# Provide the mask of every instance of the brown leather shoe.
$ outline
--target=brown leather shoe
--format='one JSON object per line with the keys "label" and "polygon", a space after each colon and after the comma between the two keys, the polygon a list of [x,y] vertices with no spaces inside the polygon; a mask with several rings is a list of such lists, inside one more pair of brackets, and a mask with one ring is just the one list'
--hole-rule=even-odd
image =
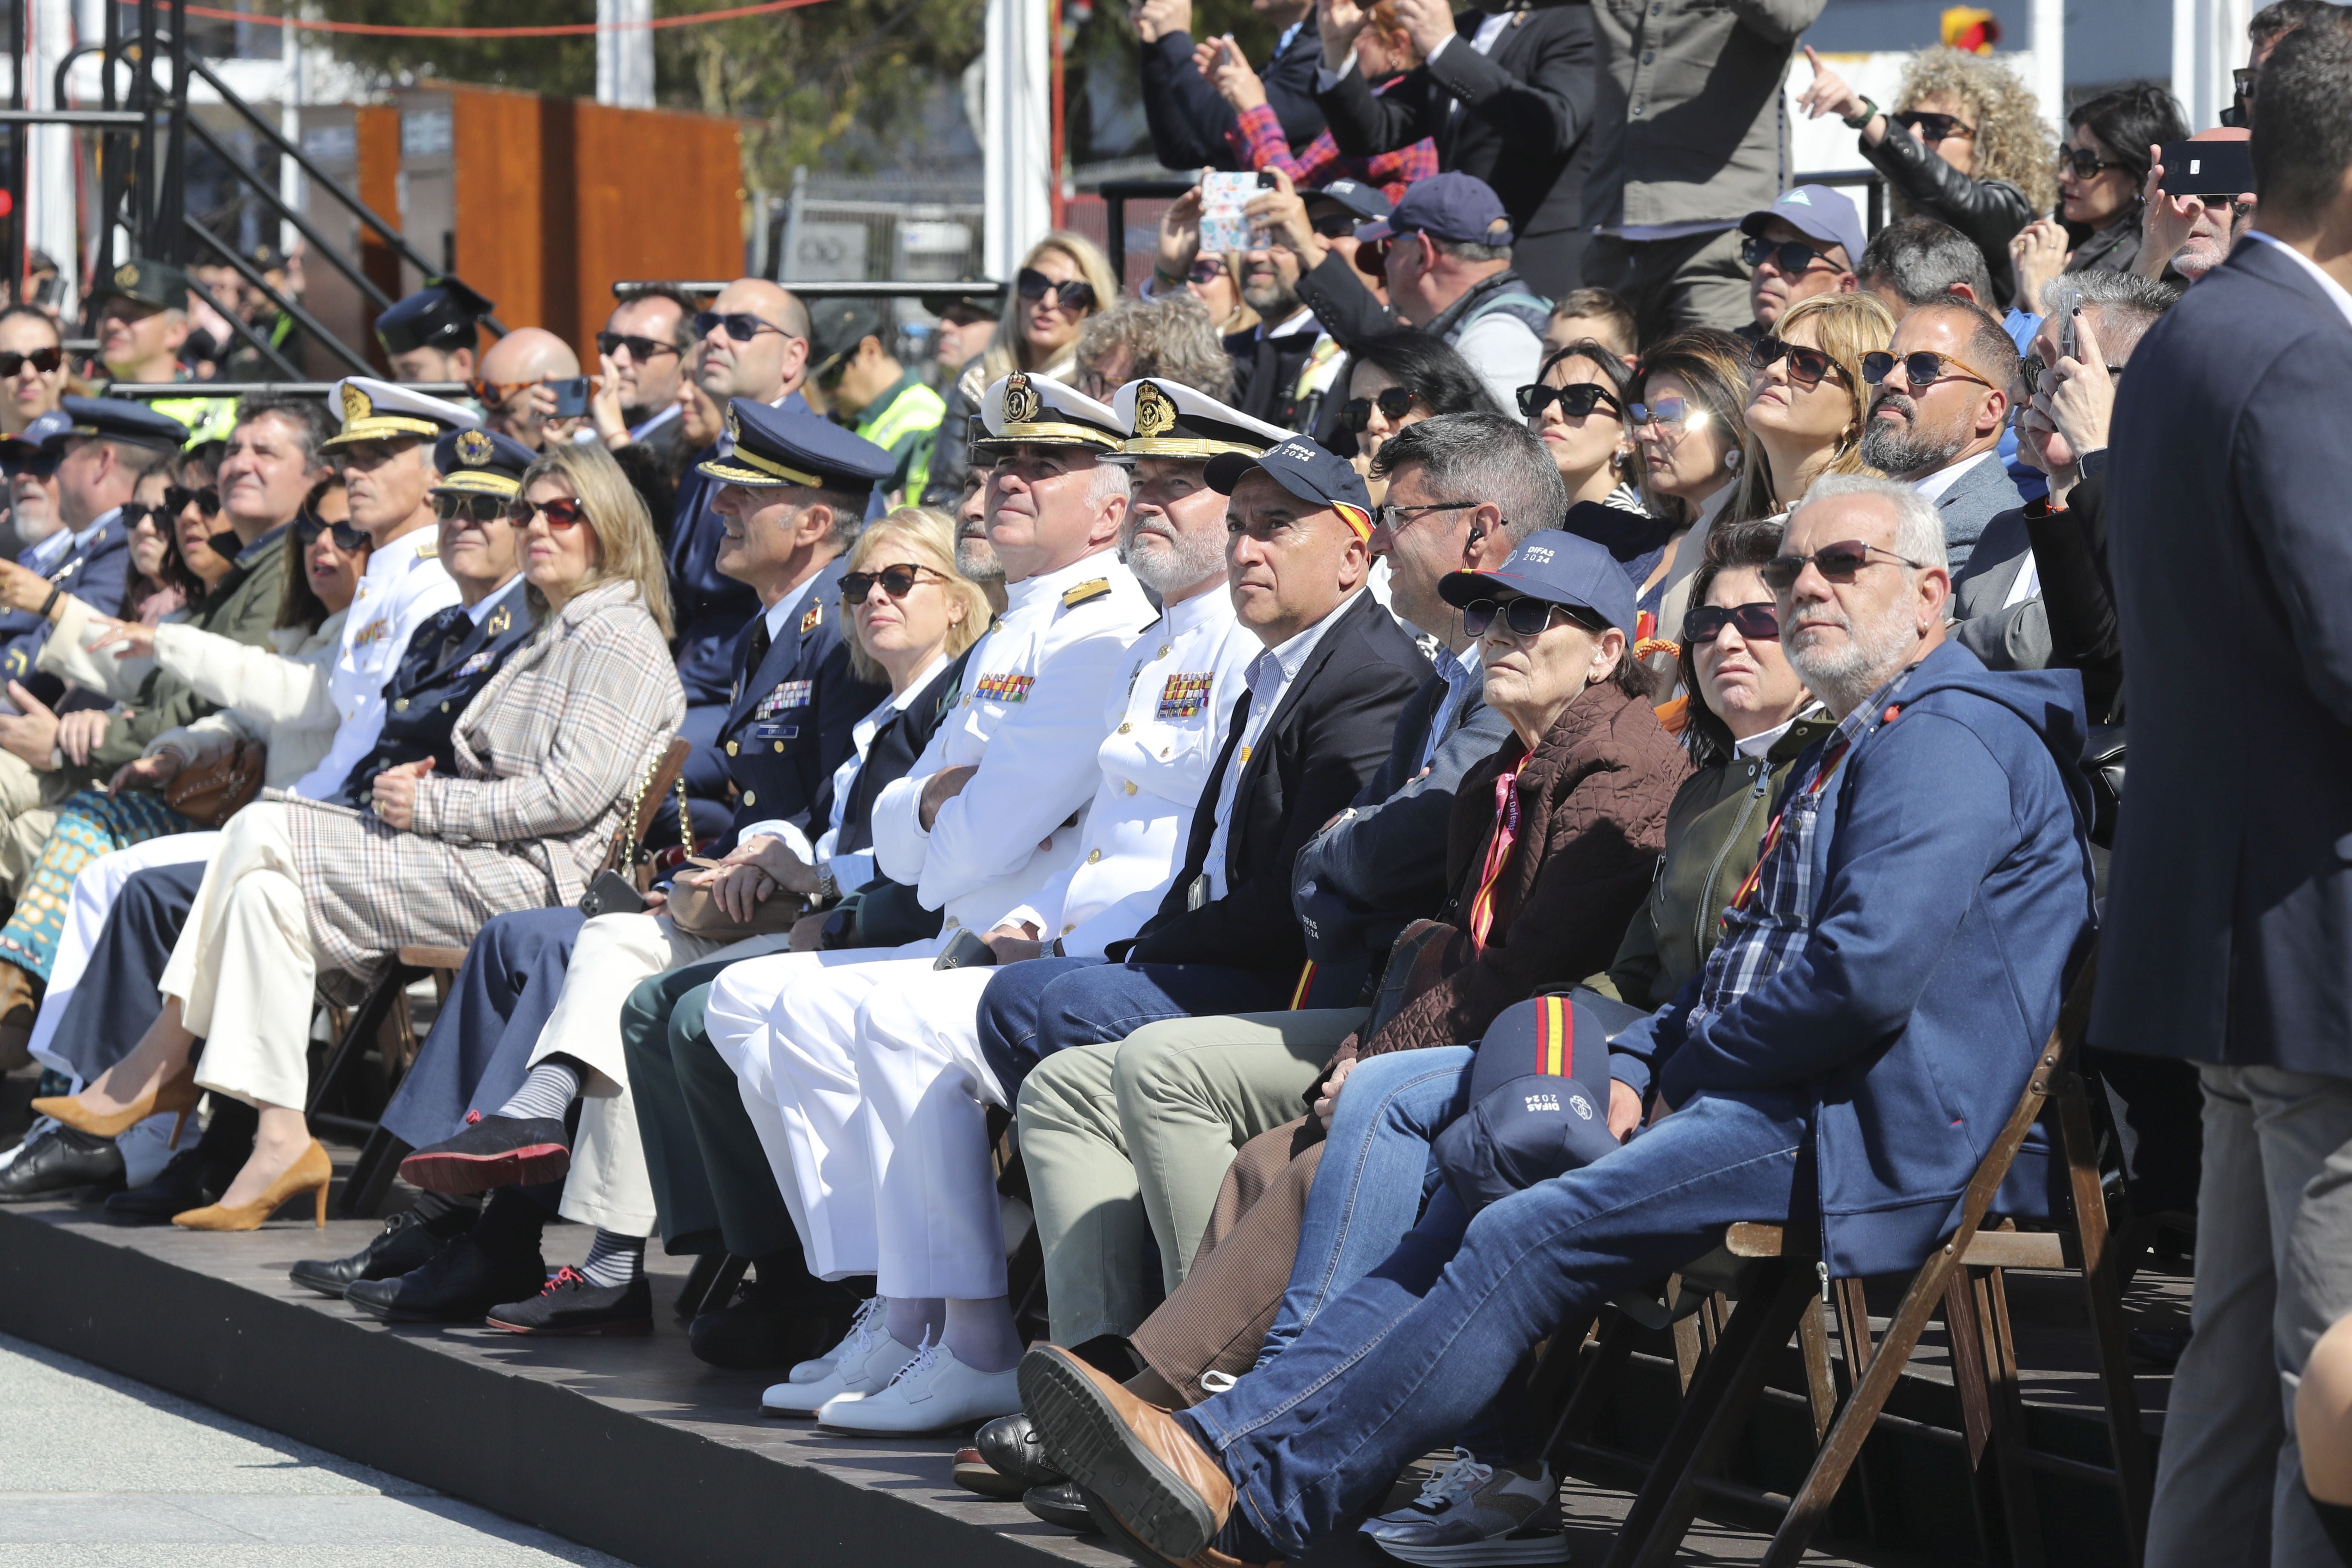
{"label": "brown leather shoe", "polygon": [[1025,1353],[1018,1371],[1019,1392],[1048,1458],[1160,1560],[1178,1563],[1202,1558],[1234,1505],[1234,1489],[1215,1460],[1167,1411],[1139,1399],[1115,1380],[1058,1346],[1038,1345]]}

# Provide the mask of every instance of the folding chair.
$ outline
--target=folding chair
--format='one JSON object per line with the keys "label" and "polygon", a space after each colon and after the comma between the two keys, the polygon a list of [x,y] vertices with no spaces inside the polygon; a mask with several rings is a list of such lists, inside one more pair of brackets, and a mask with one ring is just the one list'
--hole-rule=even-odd
{"label": "folding chair", "polygon": [[[1874,1346],[1858,1281],[1839,1281],[1825,1291],[1817,1237],[1776,1222],[1728,1226],[1723,1251],[1748,1264],[1740,1297],[1693,1379],[1665,1441],[1619,1532],[1606,1568],[1661,1568],[1671,1562],[1703,1500],[1727,1502],[1781,1515],[1762,1568],[1794,1568],[1878,1422],[1931,1315],[1945,1312],[1972,1474],[1982,1480],[1988,1458],[2000,1480],[2000,1505],[2012,1557],[2023,1568],[2042,1561],[2027,1473],[2033,1470],[2113,1484],[2119,1494],[2130,1563],[2142,1561],[2152,1474],[2125,1345],[2114,1256],[2081,1080],[2063,1068],[2087,1021],[2095,963],[2085,963],[2016,1108],[1967,1186],[1958,1227],[1909,1279],[1900,1305]],[[2000,1269],[2078,1266],[2093,1329],[2113,1464],[2107,1468],[2034,1451],[2025,1442]],[[1805,1480],[1792,1498],[1780,1498],[1727,1478],[1726,1460],[1763,1391],[1770,1363],[1808,1320],[1816,1324],[1825,1292],[1838,1310],[1848,1390],[1830,1420],[1815,1400],[1819,1447]],[[2049,1234],[1981,1229],[1987,1211],[2028,1132],[2054,1097],[2068,1178],[2068,1210]],[[1571,1415],[1587,1392],[1580,1379]]]}
{"label": "folding chair", "polygon": [[[412,983],[431,973],[445,1003],[455,973],[466,960],[467,947],[404,946],[381,969],[337,1040],[314,1081],[306,1111],[314,1129],[322,1126],[355,1135],[363,1141],[361,1154],[346,1184],[339,1213],[344,1217],[373,1217],[378,1213],[409,1147],[384,1130],[377,1121],[327,1112],[320,1109],[377,1037],[388,1014]],[[641,891],[649,882],[650,858],[644,847],[644,839],[662,799],[678,780],[692,743],[677,736],[640,781],[633,798],[630,820],[614,837],[597,873],[628,868]]]}

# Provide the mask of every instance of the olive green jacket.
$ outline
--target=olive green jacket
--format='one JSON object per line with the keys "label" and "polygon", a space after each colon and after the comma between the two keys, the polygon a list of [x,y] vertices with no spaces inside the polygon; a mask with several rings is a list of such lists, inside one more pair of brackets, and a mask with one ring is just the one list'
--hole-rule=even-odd
{"label": "olive green jacket", "polygon": [[1798,757],[1834,725],[1826,714],[1817,710],[1799,720],[1759,760],[1743,757],[1696,771],[1683,783],[1669,808],[1664,848],[1648,898],[1632,922],[1608,973],[1618,995],[1628,1005],[1649,1011],[1665,1005],[1702,967],[1719,937],[1721,916],[1757,862],[1780,782]]}

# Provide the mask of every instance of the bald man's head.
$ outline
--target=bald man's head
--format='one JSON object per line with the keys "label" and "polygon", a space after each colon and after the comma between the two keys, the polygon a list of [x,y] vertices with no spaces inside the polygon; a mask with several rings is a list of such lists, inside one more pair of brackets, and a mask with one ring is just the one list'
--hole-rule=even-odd
{"label": "bald man's head", "polygon": [[697,374],[701,387],[719,404],[736,395],[774,404],[799,387],[804,376],[808,356],[809,318],[804,305],[788,290],[769,280],[741,278],[720,291],[709,311],[718,319],[701,337],[702,357]]}
{"label": "bald man's head", "polygon": [[534,326],[515,329],[501,338],[480,358],[480,379],[498,384],[568,378],[581,374],[580,362],[572,348],[554,333]]}

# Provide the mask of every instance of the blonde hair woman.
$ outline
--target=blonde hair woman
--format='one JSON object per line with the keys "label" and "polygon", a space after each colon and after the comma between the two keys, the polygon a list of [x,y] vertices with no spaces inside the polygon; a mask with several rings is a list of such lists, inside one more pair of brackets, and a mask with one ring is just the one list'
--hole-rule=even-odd
{"label": "blonde hair woman", "polygon": [[1769,517],[1788,511],[1818,477],[1870,471],[1858,451],[1868,412],[1869,390],[1860,368],[1864,354],[1887,348],[1895,326],[1891,311],[1873,294],[1815,295],[1786,310],[1758,344],[1745,416],[1744,456],[1738,491],[1724,513],[1725,521]]}
{"label": "blonde hair woman", "polygon": [[2053,148],[2036,98],[2005,62],[1942,46],[1919,52],[1906,68],[1891,114],[1857,92],[1806,47],[1816,78],[1798,100],[1816,119],[1834,112],[1860,132],[1859,149],[1864,159],[1888,178],[1899,216],[1924,215],[1953,226],[1976,244],[1985,258],[1999,300],[1981,302],[1994,309],[2011,301],[2017,287],[2009,241],[2038,216],[2049,212],[2055,198]]}
{"label": "blonde hair woman", "polygon": [[667,644],[667,607],[663,562],[645,509],[607,452],[570,446],[530,465],[512,510],[538,628],[457,719],[455,776],[436,776],[430,761],[388,769],[375,776],[369,812],[291,797],[260,800],[231,818],[161,984],[167,1005],[131,1053],[77,1098],[43,1102],[47,1113],[87,1132],[110,1137],[155,1111],[191,1109],[202,1089],[255,1105],[260,1112],[255,1152],[215,1205],[174,1216],[187,1229],[252,1230],[291,1197],[315,1194],[320,1224],[331,1165],[305,1126],[310,992],[320,979],[343,994],[405,945],[463,947],[499,912],[576,904],[628,814],[634,793],[682,723],[686,703]]}

